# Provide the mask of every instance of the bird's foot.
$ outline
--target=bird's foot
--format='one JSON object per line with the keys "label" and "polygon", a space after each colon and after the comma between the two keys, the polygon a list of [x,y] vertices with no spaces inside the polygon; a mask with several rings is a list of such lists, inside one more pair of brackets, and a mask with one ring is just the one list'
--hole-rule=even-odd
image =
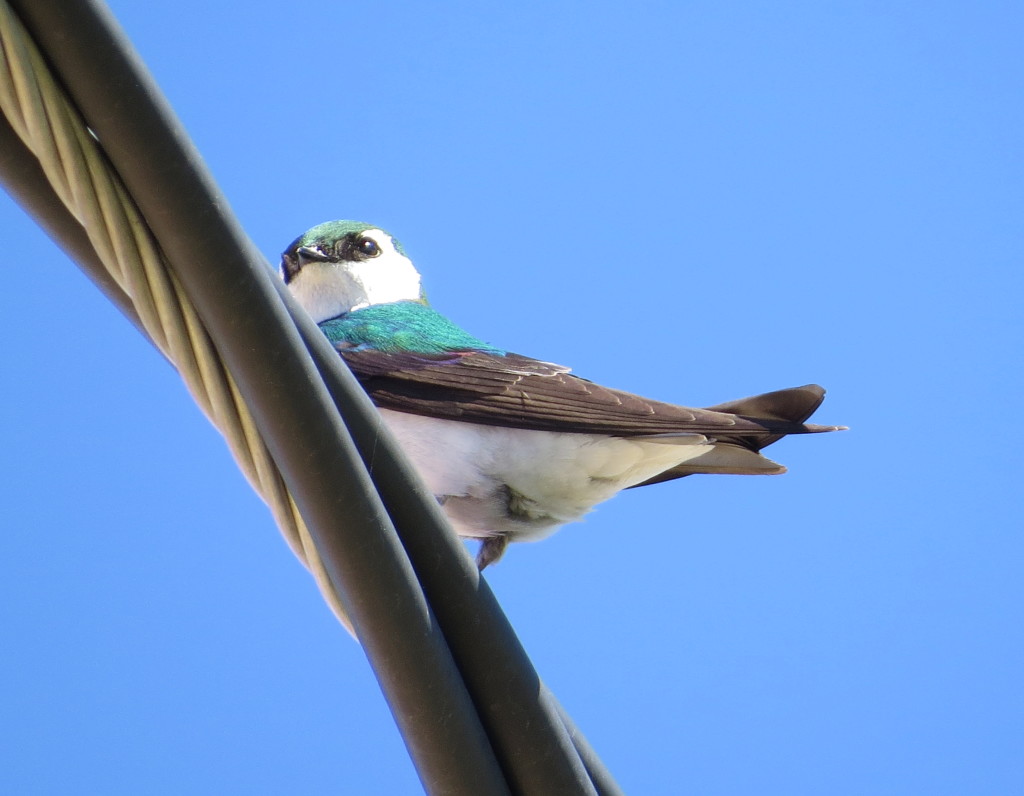
{"label": "bird's foot", "polygon": [[508,545],[508,536],[500,535],[485,538],[481,540],[481,544],[476,557],[477,569],[482,572],[489,565],[499,560],[504,553]]}

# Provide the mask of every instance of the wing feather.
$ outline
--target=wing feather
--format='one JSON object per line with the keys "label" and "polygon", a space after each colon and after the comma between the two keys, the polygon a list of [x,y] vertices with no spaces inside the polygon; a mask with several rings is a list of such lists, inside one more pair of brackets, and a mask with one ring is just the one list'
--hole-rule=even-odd
{"label": "wing feather", "polygon": [[564,432],[605,434],[630,437],[670,433],[694,433],[731,438],[746,447],[763,447],[756,442],[765,437],[822,430],[827,427],[805,426],[802,419],[773,416],[747,417],[732,412],[688,408],[646,399],[636,395],[604,387],[572,375],[568,368],[514,354],[501,354],[479,351],[463,351],[439,355],[383,352],[340,344],[336,348],[378,406],[426,416],[455,419],[491,425]]}

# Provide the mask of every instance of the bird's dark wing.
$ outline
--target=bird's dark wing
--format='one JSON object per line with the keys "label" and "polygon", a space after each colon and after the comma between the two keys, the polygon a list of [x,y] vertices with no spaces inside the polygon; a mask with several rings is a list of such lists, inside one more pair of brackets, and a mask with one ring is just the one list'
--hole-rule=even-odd
{"label": "bird's dark wing", "polygon": [[[384,352],[346,347],[343,342],[336,347],[377,406],[414,414],[492,425],[550,431],[603,434],[629,437],[664,434],[694,433],[723,438],[755,450],[785,434],[832,430],[832,427],[808,426],[802,423],[814,408],[797,418],[787,404],[799,405],[801,414],[811,401],[816,408],[824,391],[814,385],[786,390],[709,409],[695,409],[659,402],[601,386],[570,374],[568,368],[517,355],[464,350],[440,355]],[[747,405],[758,413],[748,416],[743,410]]]}

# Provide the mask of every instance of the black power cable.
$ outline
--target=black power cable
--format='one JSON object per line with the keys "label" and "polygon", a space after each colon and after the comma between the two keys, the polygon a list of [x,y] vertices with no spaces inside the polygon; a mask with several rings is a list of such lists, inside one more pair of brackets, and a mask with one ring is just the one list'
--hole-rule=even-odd
{"label": "black power cable", "polygon": [[[575,730],[571,732],[587,765],[582,764],[556,703],[539,679],[492,595],[402,457],[381,442],[378,415],[311,320],[299,311],[240,229],[171,112],[104,7],[95,2],[14,1],[121,174],[237,378],[297,500],[376,671],[428,791],[439,793],[507,793],[495,771],[492,746],[510,790],[522,793],[619,793],[619,788]],[[322,387],[310,383],[309,359],[273,292],[280,293],[365,458],[373,453],[373,475],[444,636],[439,638],[421,600],[421,592],[367,478],[335,413],[325,407]],[[462,740],[440,731],[438,715],[450,719],[459,710]],[[436,674],[423,678],[423,652],[435,657]],[[262,343],[254,357],[250,343],[258,337]],[[446,659],[450,647],[457,673]]]}
{"label": "black power cable", "polygon": [[[80,94],[73,97],[125,181],[228,365],[293,495],[378,678],[425,786],[437,793],[508,793],[502,772],[445,641],[431,613],[391,523],[332,400],[275,291],[270,269],[236,224],[198,158],[142,70],[132,68],[129,44],[117,37],[105,9],[92,3],[30,3],[17,9],[32,34],[66,87],[73,83],[88,96],[103,95],[115,108],[92,109]],[[134,130],[152,145],[132,149],[132,138],[120,136],[114,116],[139,120]],[[48,10],[58,20],[54,26],[39,20]],[[263,343],[256,352],[250,343],[257,339]],[[64,58],[73,51],[82,59]]]}

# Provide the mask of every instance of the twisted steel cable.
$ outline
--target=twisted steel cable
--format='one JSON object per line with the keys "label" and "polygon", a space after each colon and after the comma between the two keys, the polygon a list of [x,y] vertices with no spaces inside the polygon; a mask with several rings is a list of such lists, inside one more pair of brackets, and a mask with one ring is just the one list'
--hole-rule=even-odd
{"label": "twisted steel cable", "polygon": [[6,3],[0,3],[0,107],[18,136],[37,159],[57,195],[82,226],[103,265],[134,306],[143,329],[152,343],[177,369],[191,395],[212,424],[221,432],[245,477],[269,507],[289,547],[312,574],[326,602],[351,634],[352,628],[304,522],[233,379],[225,367],[214,344],[120,180],[107,161],[98,142],[55,81],[37,47]]}
{"label": "twisted steel cable", "polygon": [[[254,383],[251,358],[239,360],[237,324],[252,326],[251,311],[262,310],[259,323],[276,323],[261,302],[238,307],[237,275],[197,287],[196,276],[228,274],[195,245],[202,237],[193,225],[212,231],[199,205],[231,227],[233,220],[198,160],[178,147],[186,138],[167,109],[159,110],[160,95],[99,3],[0,2],[0,107],[16,133],[3,132],[11,150],[31,150],[51,184],[39,193],[63,239],[69,231],[88,261],[101,259],[114,285],[100,285],[178,369],[200,407],[223,433],[247,478],[268,503],[292,550],[310,569],[332,609],[352,633],[332,578],[341,590],[426,787],[432,792],[505,793],[507,783],[515,792],[620,793],[617,785],[538,677],[496,601],[445,524],[437,506],[380,428],[380,418],[309,318],[292,310],[305,351],[289,350],[290,358],[310,354],[341,417],[354,418],[345,435],[325,416],[317,428],[334,441],[325,449],[306,423],[280,425],[274,411],[294,410],[295,391],[263,395],[276,373],[267,373],[265,354],[258,358],[259,377]],[[175,264],[240,376],[234,379],[168,260]],[[64,94],[10,6],[16,7],[47,52],[74,100]],[[146,171],[156,151],[173,161],[186,180],[167,180],[167,168]],[[274,285],[286,306],[291,300],[254,255],[248,261],[258,282]],[[76,110],[75,102],[109,139],[107,152]],[[304,366],[284,368],[293,375],[275,386],[317,377]],[[352,460],[352,441],[374,470],[373,481]],[[216,222],[217,238],[249,244]],[[220,301],[236,306],[232,322],[224,327]],[[321,472],[308,470],[310,451],[317,447]],[[299,516],[298,505],[310,513],[312,534]],[[314,413],[324,411],[319,397],[306,402]],[[343,544],[330,529],[348,525]],[[119,180],[106,152],[121,170],[130,191]],[[346,466],[333,461],[347,445]],[[139,112],[126,119],[122,111],[128,103]],[[284,473],[290,478],[297,499],[288,493]],[[164,257],[150,224],[171,257]],[[256,414],[248,410],[243,395],[255,403]],[[279,469],[270,451],[282,457]]]}

